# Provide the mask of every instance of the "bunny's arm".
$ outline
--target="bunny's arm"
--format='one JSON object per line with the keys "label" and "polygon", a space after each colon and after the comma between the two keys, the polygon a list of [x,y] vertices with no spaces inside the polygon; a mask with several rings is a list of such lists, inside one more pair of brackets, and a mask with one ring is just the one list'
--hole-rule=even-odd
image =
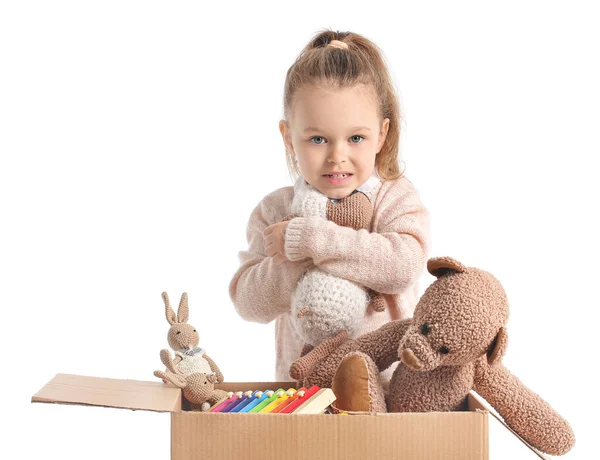
{"label": "bunny's arm", "polygon": [[291,261],[300,261],[307,257],[319,268],[335,276],[352,281],[381,293],[388,294],[398,294],[418,280],[426,264],[429,244],[429,213],[422,204],[417,191],[407,179],[402,178],[397,180],[384,182],[374,201],[374,215],[372,225],[372,232],[364,228],[356,230],[350,227],[340,226],[331,221],[318,217],[298,217],[289,221],[286,230],[284,248],[286,258]]}
{"label": "bunny's arm", "polygon": [[222,373],[216,363],[205,353],[203,356],[208,362],[212,371],[215,373],[217,378],[216,383],[220,383],[224,381],[224,377]]}
{"label": "bunny's arm", "polygon": [[575,436],[568,422],[564,419],[546,402],[542,398],[527,387],[522,382],[500,363],[490,366],[484,356],[477,362],[475,376],[475,385],[474,390],[487,400],[502,417],[509,426],[530,444],[541,451],[553,455],[562,455],[568,452],[573,446],[575,442]]}

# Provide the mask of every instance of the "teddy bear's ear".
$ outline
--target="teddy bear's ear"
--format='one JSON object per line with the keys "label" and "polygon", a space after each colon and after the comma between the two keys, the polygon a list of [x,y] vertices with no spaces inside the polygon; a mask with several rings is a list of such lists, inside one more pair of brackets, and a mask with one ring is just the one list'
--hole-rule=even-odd
{"label": "teddy bear's ear", "polygon": [[500,328],[494,340],[487,351],[487,358],[488,364],[492,366],[500,362],[502,358],[506,351],[508,343],[508,338],[505,326]]}
{"label": "teddy bear's ear", "polygon": [[438,257],[436,258],[431,258],[427,263],[427,268],[430,274],[434,275],[438,278],[450,272],[456,272],[461,273],[466,271],[467,267],[462,264],[454,259],[447,257]]}

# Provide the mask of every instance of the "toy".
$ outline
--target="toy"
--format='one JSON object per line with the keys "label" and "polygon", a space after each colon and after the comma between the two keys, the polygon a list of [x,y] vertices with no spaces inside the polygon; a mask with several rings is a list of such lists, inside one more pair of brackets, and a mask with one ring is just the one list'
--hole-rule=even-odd
{"label": "toy", "polygon": [[209,373],[196,372],[188,373],[184,373],[173,361],[168,350],[162,350],[160,354],[161,360],[166,367],[168,371],[155,371],[154,375],[173,384],[183,390],[183,395],[190,403],[200,405],[201,411],[207,411],[214,404],[218,401],[232,394],[214,387],[217,382],[217,374],[213,372]]}
{"label": "toy", "polygon": [[[198,347],[199,341],[199,335],[195,328],[187,323],[189,312],[187,293],[182,293],[177,315],[172,310],[167,293],[163,291],[162,295],[165,305],[166,318],[171,326],[169,330],[167,338],[170,346],[175,352],[174,364],[180,372],[184,375],[195,373],[215,374],[217,383],[223,382],[224,378],[219,368],[213,360],[206,354],[204,349]],[[168,355],[168,350],[161,350],[161,358],[165,351]]]}
{"label": "toy", "polygon": [[[346,340],[343,334],[324,342],[314,349],[322,348],[320,361],[314,359],[305,366],[291,366],[299,375],[301,384],[305,386],[312,384],[332,387],[337,397],[336,407],[343,411],[402,412],[450,411],[462,409],[469,391],[474,390],[486,399],[512,429],[534,447],[552,455],[560,455],[569,451],[576,440],[569,424],[538,395],[532,391],[506,369],[501,361],[507,347],[508,301],[504,290],[495,277],[483,270],[467,267],[450,257],[429,259],[427,266],[429,272],[438,278],[427,289],[417,304],[413,318],[391,322],[372,332],[353,340]],[[386,393],[378,373],[400,359]]]}
{"label": "toy", "polygon": [[[294,328],[307,345],[304,352],[308,351],[314,346],[342,331],[352,335],[359,325],[369,306],[376,311],[384,311],[385,301],[383,296],[354,282],[337,277],[315,267],[308,269],[299,280],[291,300],[291,309]],[[289,220],[294,217],[320,217],[331,221],[341,226],[347,226],[357,229],[369,229],[373,211],[370,201],[364,193],[356,191],[348,197],[338,200],[332,200],[306,182],[303,177],[299,177],[294,184],[294,196],[291,207],[292,214],[282,220]]]}

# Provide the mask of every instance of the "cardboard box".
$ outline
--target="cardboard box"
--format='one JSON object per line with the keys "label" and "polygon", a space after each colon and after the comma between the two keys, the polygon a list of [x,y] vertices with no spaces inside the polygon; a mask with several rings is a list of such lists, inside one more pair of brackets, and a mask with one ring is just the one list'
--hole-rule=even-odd
{"label": "cardboard box", "polygon": [[[151,382],[58,374],[31,398],[33,402],[87,405],[171,413],[171,460],[229,460],[250,459],[305,460],[412,459],[477,460],[493,458],[494,446],[490,449],[491,424],[500,437],[502,457],[505,458],[508,443],[513,458],[545,458],[522,440],[497,418],[482,399],[472,392],[468,397],[468,411],[459,412],[403,413],[350,415],[319,415],[219,413],[204,413],[189,410],[179,388],[160,382]],[[227,391],[286,388],[293,387],[294,382],[236,382],[217,385]]]}

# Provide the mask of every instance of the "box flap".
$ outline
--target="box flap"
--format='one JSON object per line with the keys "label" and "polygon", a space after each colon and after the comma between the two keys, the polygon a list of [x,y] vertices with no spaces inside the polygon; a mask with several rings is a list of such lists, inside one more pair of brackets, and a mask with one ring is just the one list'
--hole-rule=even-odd
{"label": "box flap", "polygon": [[181,410],[181,390],[171,385],[160,382],[153,382],[104,378],[64,374],[58,374],[31,398],[33,402],[88,405],[162,412],[176,412]]}
{"label": "box flap", "polygon": [[[484,398],[479,395],[474,391],[469,392],[468,402],[469,410],[482,410],[488,412],[499,425],[514,435],[513,439],[518,439],[521,445],[523,444],[537,456],[545,460],[549,460],[549,457],[546,456],[532,446],[511,428],[503,420]],[[490,435],[491,447],[490,451],[493,452],[493,425],[490,423]],[[506,437],[502,437],[505,441],[506,441]],[[506,442],[501,443],[505,446]]]}

